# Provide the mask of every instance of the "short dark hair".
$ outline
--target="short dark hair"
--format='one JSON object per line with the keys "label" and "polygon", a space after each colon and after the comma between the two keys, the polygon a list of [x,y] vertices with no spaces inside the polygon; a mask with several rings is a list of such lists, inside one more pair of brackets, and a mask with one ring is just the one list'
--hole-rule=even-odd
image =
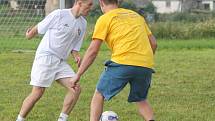
{"label": "short dark hair", "polygon": [[109,4],[118,4],[118,0],[103,0],[104,3],[108,5]]}
{"label": "short dark hair", "polygon": [[75,3],[78,1],[86,2],[88,0],[75,0]]}

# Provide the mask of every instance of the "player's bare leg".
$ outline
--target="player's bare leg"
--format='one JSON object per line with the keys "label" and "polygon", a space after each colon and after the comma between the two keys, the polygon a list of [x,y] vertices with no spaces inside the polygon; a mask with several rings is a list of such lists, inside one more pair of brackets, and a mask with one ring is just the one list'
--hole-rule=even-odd
{"label": "player's bare leg", "polygon": [[143,101],[137,102],[137,107],[138,105],[140,115],[147,121],[153,121],[154,119],[153,111],[150,105],[147,101],[146,99],[145,101]]}
{"label": "player's bare leg", "polygon": [[59,118],[59,121],[61,121],[62,118],[64,120],[62,121],[67,120],[67,118],[70,113],[74,107],[78,99],[81,92],[81,89],[79,84],[78,84],[73,88],[70,87],[69,84],[70,86],[69,81],[72,79],[70,78],[62,78],[64,79],[60,79],[58,82],[67,89],[67,93],[64,99],[63,107]]}
{"label": "player's bare leg", "polygon": [[32,109],[36,103],[42,96],[44,94],[45,88],[43,87],[39,87],[33,86],[32,91],[28,96],[28,98],[27,96],[23,102],[19,115],[20,116],[23,118],[25,118]]}
{"label": "player's bare leg", "polygon": [[104,98],[101,94],[101,93],[96,90],[92,99],[91,104],[90,119],[90,121],[99,121],[99,119],[101,115],[103,110]]}

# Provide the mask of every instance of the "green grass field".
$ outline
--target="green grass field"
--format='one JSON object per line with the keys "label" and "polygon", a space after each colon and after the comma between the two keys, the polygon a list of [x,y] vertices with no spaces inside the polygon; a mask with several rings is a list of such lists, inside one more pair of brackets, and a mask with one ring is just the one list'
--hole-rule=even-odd
{"label": "green grass field", "polygon": [[[149,99],[155,111],[156,121],[215,121],[215,75],[215,68],[215,43],[214,39],[202,40],[198,40],[159,40],[158,45],[159,47],[155,58],[156,64],[155,68],[156,72],[153,77],[153,81],[149,95]],[[18,40],[14,42],[0,40],[0,44],[0,113],[0,121],[14,121],[19,111],[22,101],[31,92],[31,86],[29,86],[30,72],[34,56],[34,52],[24,50],[35,49],[39,41]],[[82,93],[76,106],[69,119],[71,121],[89,121],[89,109],[90,101],[94,91],[99,75],[103,69],[102,63],[110,57],[108,49],[104,46],[101,50],[95,62],[81,79]],[[64,98],[65,90],[55,82],[52,87],[48,88],[45,94],[32,111],[28,117],[28,121],[56,121],[61,109],[63,98]],[[105,103],[105,110],[112,110],[119,114],[120,120],[118,121],[142,121],[137,112],[136,105],[127,102],[127,98],[129,87],[126,87],[123,91],[109,102]],[[83,55],[90,41],[86,41],[81,52]],[[73,68],[78,69],[70,58],[70,62]],[[15,49],[16,50],[22,49],[25,52],[19,51],[11,51]]]}

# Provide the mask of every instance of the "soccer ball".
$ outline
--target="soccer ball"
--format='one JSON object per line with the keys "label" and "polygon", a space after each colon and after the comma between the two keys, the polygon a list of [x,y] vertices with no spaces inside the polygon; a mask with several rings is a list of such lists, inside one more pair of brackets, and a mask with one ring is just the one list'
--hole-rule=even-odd
{"label": "soccer ball", "polygon": [[100,121],[118,121],[118,116],[115,112],[111,111],[107,111],[103,112],[100,118]]}

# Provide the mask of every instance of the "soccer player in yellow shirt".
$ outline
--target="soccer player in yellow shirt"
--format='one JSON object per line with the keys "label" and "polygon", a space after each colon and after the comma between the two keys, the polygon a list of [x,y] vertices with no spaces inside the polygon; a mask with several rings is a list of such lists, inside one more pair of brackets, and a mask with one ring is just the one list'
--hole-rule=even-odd
{"label": "soccer player in yellow shirt", "polygon": [[142,117],[147,121],[154,121],[153,111],[147,100],[147,96],[150,85],[154,62],[153,57],[157,47],[156,40],[149,29],[143,17],[133,11],[126,9],[118,8],[118,0],[99,0],[100,5],[101,9],[104,14],[97,20],[92,38],[92,41],[87,51],[86,52],[80,67],[76,75],[71,82],[73,86],[78,82],[81,76],[93,62],[96,57],[102,43],[105,42],[108,46],[112,52],[111,59],[105,63],[105,68],[103,72],[97,85],[95,93],[92,100],[91,105],[90,121],[99,121],[100,116],[103,110],[103,106],[104,100],[110,100],[114,96],[120,92],[129,82],[130,86],[130,93],[128,98],[128,102],[134,102],[138,105],[139,111]]}

